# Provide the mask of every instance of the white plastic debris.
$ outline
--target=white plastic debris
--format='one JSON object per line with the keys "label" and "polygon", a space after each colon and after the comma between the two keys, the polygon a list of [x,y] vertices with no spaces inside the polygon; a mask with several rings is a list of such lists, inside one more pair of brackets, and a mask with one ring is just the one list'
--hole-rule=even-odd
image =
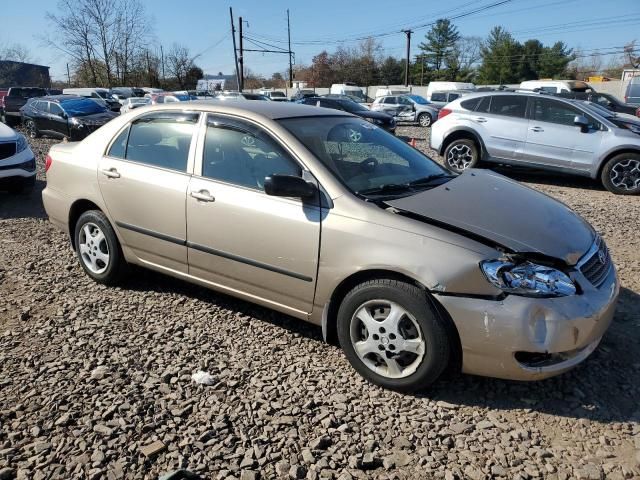
{"label": "white plastic debris", "polygon": [[216,382],[215,378],[210,374],[207,372],[202,371],[198,371],[193,374],[192,375],[192,380],[199,384],[206,385],[214,385]]}

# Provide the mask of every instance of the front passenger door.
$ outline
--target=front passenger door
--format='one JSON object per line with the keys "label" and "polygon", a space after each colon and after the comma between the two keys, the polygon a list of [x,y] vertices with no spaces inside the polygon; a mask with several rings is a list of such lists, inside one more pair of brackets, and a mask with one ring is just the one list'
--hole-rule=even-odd
{"label": "front passenger door", "polygon": [[305,313],[311,312],[315,287],[319,250],[321,210],[317,200],[304,201],[300,199],[269,196],[264,192],[264,178],[273,174],[304,175],[301,166],[276,140],[254,124],[223,116],[209,115],[202,149],[201,160],[189,185],[187,199],[187,240],[190,274],[207,281],[224,290],[236,292],[270,305]]}

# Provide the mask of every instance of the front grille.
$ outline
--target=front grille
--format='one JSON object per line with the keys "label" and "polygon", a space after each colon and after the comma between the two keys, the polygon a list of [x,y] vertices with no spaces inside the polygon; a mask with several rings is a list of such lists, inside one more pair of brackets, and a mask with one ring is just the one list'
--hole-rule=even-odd
{"label": "front grille", "polygon": [[16,153],[16,142],[8,142],[6,143],[0,143],[0,160],[8,158],[14,156]]}
{"label": "front grille", "polygon": [[607,247],[603,240],[598,236],[590,250],[579,264],[579,269],[588,281],[596,287],[600,287],[604,281],[612,266],[612,261]]}

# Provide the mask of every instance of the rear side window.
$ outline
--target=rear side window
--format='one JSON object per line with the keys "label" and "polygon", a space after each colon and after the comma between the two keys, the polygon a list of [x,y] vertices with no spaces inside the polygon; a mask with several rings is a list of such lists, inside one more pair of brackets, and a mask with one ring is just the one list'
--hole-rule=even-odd
{"label": "rear side window", "polygon": [[461,102],[461,105],[464,109],[472,111],[478,106],[482,97],[478,97],[480,98],[474,98],[466,100]]}
{"label": "rear side window", "polygon": [[458,93],[451,93],[449,94],[448,95],[448,101],[450,102],[460,97],[460,94]]}
{"label": "rear side window", "polygon": [[385,104],[396,104],[397,102],[397,97],[387,97],[384,101]]}
{"label": "rear side window", "polygon": [[540,87],[539,90],[543,92],[550,93],[558,93],[558,88],[556,87],[552,87],[548,86],[546,87]]}
{"label": "rear side window", "polygon": [[108,153],[109,156],[134,161],[152,166],[185,172],[187,165],[189,150],[198,119],[198,113],[164,112],[160,114],[151,114],[140,118],[119,134],[111,146]]}
{"label": "rear side window", "polygon": [[527,97],[523,96],[509,95],[497,96],[493,96],[489,110],[489,113],[512,117],[524,118],[526,110]]}
{"label": "rear side window", "polygon": [[490,106],[491,102],[491,96],[483,96],[485,97],[481,97],[481,100],[478,105],[476,109],[477,112],[486,113],[490,112],[489,111]]}

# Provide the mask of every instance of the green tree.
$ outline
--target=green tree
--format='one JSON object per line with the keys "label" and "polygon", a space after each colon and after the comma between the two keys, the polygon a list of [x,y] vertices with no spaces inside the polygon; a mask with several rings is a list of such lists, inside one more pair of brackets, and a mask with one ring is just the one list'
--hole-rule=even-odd
{"label": "green tree", "polygon": [[518,83],[520,79],[520,68],[522,57],[522,45],[514,39],[512,35],[502,27],[498,26],[492,29],[481,50],[481,55],[482,63],[479,69],[479,79],[480,83],[493,84],[499,84]]}
{"label": "green tree", "polygon": [[404,80],[404,66],[405,62],[388,55],[380,65],[378,71],[378,76],[382,84],[389,85],[396,85],[403,84]]}
{"label": "green tree", "polygon": [[443,71],[448,68],[448,62],[454,54],[456,43],[460,40],[460,35],[456,27],[447,19],[439,19],[433,26],[425,36],[425,41],[420,43],[419,47],[421,54],[419,57],[423,63],[426,70],[434,71],[436,77],[443,75],[446,77],[447,73]]}
{"label": "green tree", "polygon": [[572,49],[570,49],[562,42],[556,42],[552,47],[544,47],[539,59],[537,74],[537,78],[552,78],[561,76],[566,72],[568,64],[576,58],[572,53]]}

